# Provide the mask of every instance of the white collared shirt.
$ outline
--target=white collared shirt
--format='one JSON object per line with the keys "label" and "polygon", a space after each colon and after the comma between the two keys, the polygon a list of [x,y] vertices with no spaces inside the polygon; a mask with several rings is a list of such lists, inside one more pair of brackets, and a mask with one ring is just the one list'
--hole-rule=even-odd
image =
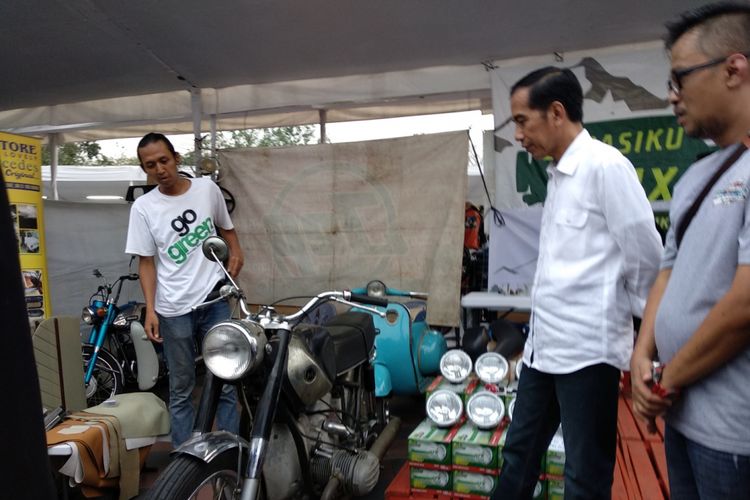
{"label": "white collared shirt", "polygon": [[570,373],[598,363],[606,363],[624,370],[628,368],[634,338],[632,315],[641,316],[649,290],[658,271],[662,250],[661,240],[656,229],[652,210],[632,164],[616,149],[592,138],[584,129],[569,146],[557,164],[550,164],[547,196],[542,215],[538,263],[532,291],[532,311],[529,334],[524,351],[524,362],[540,371],[559,374]]}

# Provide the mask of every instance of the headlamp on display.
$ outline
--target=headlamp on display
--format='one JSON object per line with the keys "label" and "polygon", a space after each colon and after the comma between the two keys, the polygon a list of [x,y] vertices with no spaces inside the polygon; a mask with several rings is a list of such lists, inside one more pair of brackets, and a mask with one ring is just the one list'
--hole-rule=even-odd
{"label": "headlamp on display", "polygon": [[262,363],[266,342],[266,338],[263,327],[256,322],[235,320],[227,320],[217,324],[208,331],[204,339],[202,351],[205,365],[216,376],[225,380],[236,380],[251,372]]}
{"label": "headlamp on display", "polygon": [[505,413],[505,407],[501,398],[495,393],[488,391],[482,391],[473,395],[467,403],[467,413],[470,420],[480,429],[488,429],[496,427],[501,421]]}
{"label": "headlamp on display", "polygon": [[470,375],[472,368],[472,361],[468,354],[461,350],[457,349],[453,349],[446,352],[442,357],[440,361],[440,371],[445,379],[452,383],[461,383]]}
{"label": "headlamp on display", "polygon": [[509,369],[509,365],[506,359],[498,353],[492,352],[487,352],[478,357],[474,367],[474,370],[480,380],[486,384],[499,384],[506,379]]}
{"label": "headlamp on display", "polygon": [[453,391],[447,390],[438,390],[431,394],[426,403],[426,412],[428,417],[439,427],[449,427],[457,423],[463,414],[463,403],[461,397]]}

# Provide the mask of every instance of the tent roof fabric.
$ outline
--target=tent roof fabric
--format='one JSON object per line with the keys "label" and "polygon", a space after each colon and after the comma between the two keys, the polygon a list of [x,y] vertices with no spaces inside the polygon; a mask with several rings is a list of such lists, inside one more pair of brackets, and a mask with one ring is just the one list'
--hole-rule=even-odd
{"label": "tent roof fabric", "polygon": [[273,115],[283,122],[304,111],[303,121],[311,122],[318,109],[334,109],[333,119],[350,119],[343,109],[372,110],[384,105],[393,112],[403,98],[409,103],[403,110],[413,109],[415,99],[426,98],[428,112],[456,106],[456,98],[475,107],[487,102],[489,84],[481,62],[494,61],[657,40],[663,33],[662,23],[684,9],[704,4],[705,0],[615,1],[582,0],[574,2],[487,0],[430,0],[355,2],[350,0],[276,1],[141,0],[129,3],[118,0],[8,0],[3,7],[3,27],[0,42],[5,48],[0,59],[4,72],[0,84],[0,129],[35,134],[58,132],[68,134],[106,130],[105,137],[144,123],[160,123],[177,127],[192,122],[189,91],[200,89],[204,116],[212,114],[253,124]]}

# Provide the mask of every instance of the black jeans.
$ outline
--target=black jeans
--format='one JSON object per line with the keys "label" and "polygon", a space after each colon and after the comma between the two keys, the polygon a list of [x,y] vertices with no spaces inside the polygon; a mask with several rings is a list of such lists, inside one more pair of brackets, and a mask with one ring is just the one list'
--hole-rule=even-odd
{"label": "black jeans", "polygon": [[562,423],[566,457],[565,470],[565,499],[610,499],[616,452],[617,413],[620,371],[611,365],[598,364],[564,375],[547,374],[525,366],[521,376],[512,420],[503,450],[503,463],[501,473],[493,500],[531,499],[535,485],[539,477],[542,459],[557,428]]}

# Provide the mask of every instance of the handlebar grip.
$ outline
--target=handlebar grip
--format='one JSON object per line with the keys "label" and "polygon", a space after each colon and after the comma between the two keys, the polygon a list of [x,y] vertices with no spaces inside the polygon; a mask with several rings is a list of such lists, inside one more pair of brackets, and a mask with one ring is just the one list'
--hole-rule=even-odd
{"label": "handlebar grip", "polygon": [[387,307],[389,301],[383,298],[373,297],[366,295],[360,294],[356,294],[352,293],[350,301],[374,306]]}

